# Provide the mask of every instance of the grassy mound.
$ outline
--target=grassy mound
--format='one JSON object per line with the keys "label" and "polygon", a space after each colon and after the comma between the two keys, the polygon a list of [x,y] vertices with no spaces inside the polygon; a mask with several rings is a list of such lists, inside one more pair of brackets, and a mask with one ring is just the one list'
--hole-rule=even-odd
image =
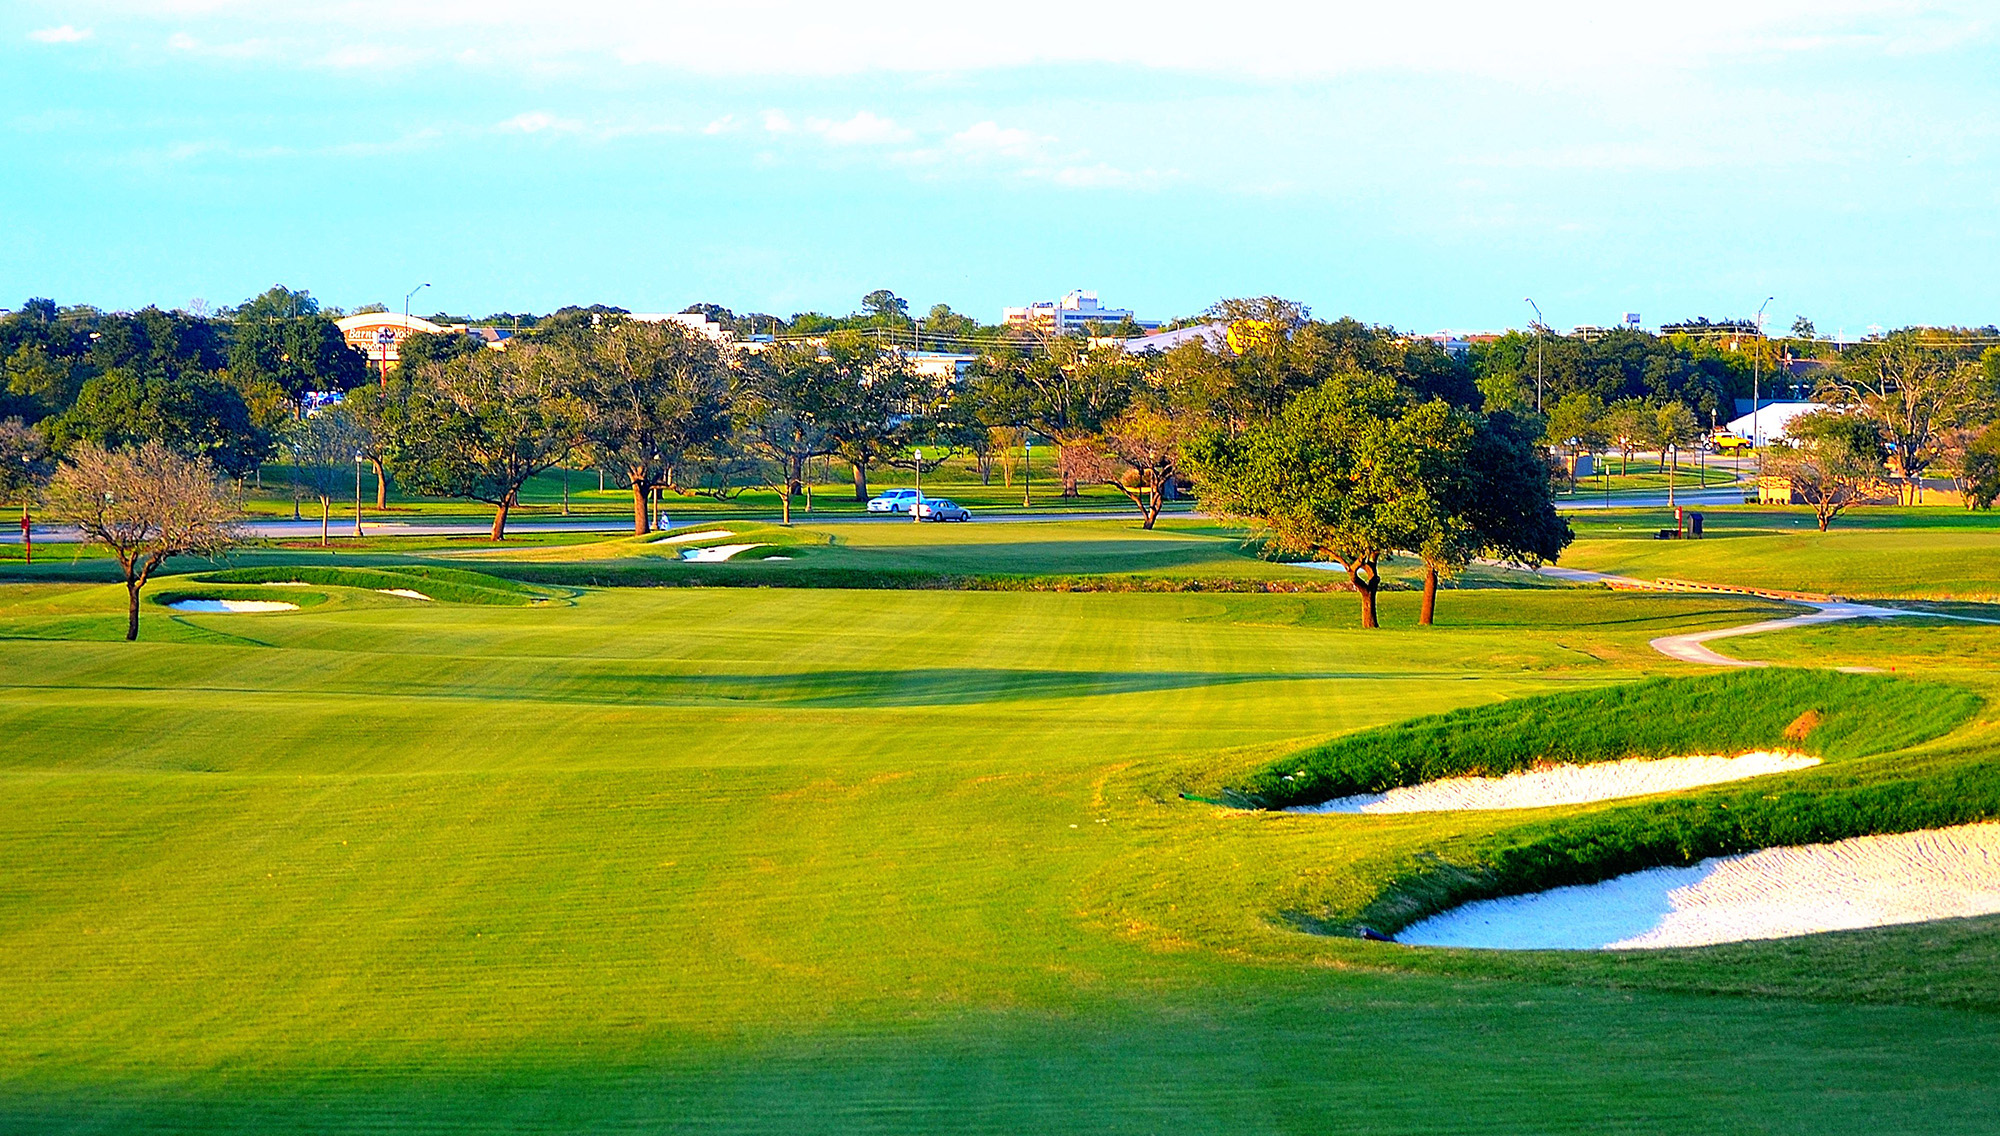
{"label": "grassy mound", "polygon": [[1783,748],[1830,758],[1858,756],[1901,748],[1945,733],[1977,710],[1979,697],[1961,688],[1879,676],[1796,669],[1768,669],[1696,678],[1666,678],[1620,686],[1535,697],[1429,716],[1352,735],[1278,759],[1232,788],[1230,799],[1269,809],[1312,804],[1352,794],[1375,793],[1452,776],[1499,776],[1551,762],[1576,763]]}
{"label": "grassy mound", "polygon": [[221,571],[193,577],[193,582],[207,584],[258,584],[291,582],[372,590],[402,589],[416,591],[440,602],[495,606],[522,606],[549,598],[543,590],[492,575],[439,566],[417,565],[377,568],[278,565]]}

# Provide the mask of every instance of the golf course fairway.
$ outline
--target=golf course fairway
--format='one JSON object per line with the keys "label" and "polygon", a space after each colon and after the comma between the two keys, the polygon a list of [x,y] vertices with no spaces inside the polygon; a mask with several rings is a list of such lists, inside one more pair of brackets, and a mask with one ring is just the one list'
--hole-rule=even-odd
{"label": "golf course fairway", "polygon": [[[78,582],[0,586],[0,1132],[1764,1132],[1995,1131],[2000,1111],[2000,917],[1687,950],[1604,954],[1427,950],[1359,940],[1336,927],[1435,863],[1457,863],[1635,817],[1663,825],[1703,802],[1816,798],[1919,814],[1938,785],[1985,787],[1993,744],[1991,628],[1918,621],[1800,631],[1828,661],[1899,669],[1875,688],[1893,699],[1921,685],[1944,727],[1828,744],[1824,766],[1657,798],[1533,810],[1325,817],[1206,803],[1289,753],[1427,714],[1705,672],[1651,652],[1650,638],[1785,615],[1765,599],[1543,588],[1452,591],[1434,628],[1414,628],[1415,596],[1386,593],[1382,631],[1356,630],[1351,595],[548,586],[507,604],[481,586],[423,604],[320,574],[281,595],[251,578],[175,586],[182,594],[303,599],[295,613],[178,613],[148,601],[139,643],[121,643],[123,590]],[[1805,649],[1776,634],[1730,641],[1747,658]]]}

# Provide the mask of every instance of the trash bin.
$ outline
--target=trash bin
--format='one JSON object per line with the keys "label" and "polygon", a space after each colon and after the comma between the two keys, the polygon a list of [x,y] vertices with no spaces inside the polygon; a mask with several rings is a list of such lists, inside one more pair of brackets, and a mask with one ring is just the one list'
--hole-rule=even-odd
{"label": "trash bin", "polygon": [[1703,529],[1704,515],[1700,512],[1690,511],[1687,515],[1690,536],[1695,539],[1700,539],[1703,535]]}

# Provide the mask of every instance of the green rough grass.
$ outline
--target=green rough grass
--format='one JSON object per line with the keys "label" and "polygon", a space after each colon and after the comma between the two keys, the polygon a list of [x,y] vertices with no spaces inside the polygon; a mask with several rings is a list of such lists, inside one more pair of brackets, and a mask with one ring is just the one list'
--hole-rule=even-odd
{"label": "green rough grass", "polygon": [[[1429,716],[1353,735],[1276,760],[1230,789],[1257,807],[1284,808],[1459,776],[1502,776],[1547,762],[1572,764],[1649,757],[1787,749],[1836,759],[1903,748],[1949,731],[1978,709],[1980,698],[1964,688],[1906,682],[1880,676],[1809,670],[1752,670],[1694,678],[1668,678],[1595,690],[1563,693]],[[1808,712],[1820,719],[1803,738],[1789,738],[1787,730]]]}
{"label": "green rough grass", "polygon": [[[330,586],[327,604],[282,616],[184,615],[146,608],[140,644],[99,641],[123,630],[120,589],[45,583],[0,587],[0,732],[0,867],[0,1131],[1109,1131],[1771,1131],[1986,1130],[2000,1098],[2000,933],[1992,921],[1630,958],[1417,951],[1303,932],[1296,916],[1361,911],[1421,855],[1454,856],[1519,834],[1521,819],[1485,815],[1331,818],[1223,810],[1179,799],[1178,788],[1232,782],[1301,747],[1431,713],[1693,671],[1648,651],[1653,635],[1765,619],[1775,605],[1743,598],[1546,589],[1453,593],[1435,629],[1414,628],[1415,595],[1384,596],[1384,631],[1356,631],[1352,596],[685,588],[587,591],[565,606],[415,604]],[[1986,761],[2000,724],[1977,718],[1945,736],[1814,770],[1830,793],[1965,775]],[[1976,653],[1938,661],[1875,653],[1867,627],[1844,650],[1991,698],[1999,684]],[[1614,811],[1583,806],[1537,818],[1554,833]]]}
{"label": "green rough grass", "polygon": [[424,564],[400,565],[393,567],[351,567],[304,564],[238,568],[189,576],[189,581],[199,584],[269,584],[295,582],[375,591],[391,589],[415,590],[439,602],[484,605],[519,606],[548,600],[552,593],[501,577],[460,569]]}

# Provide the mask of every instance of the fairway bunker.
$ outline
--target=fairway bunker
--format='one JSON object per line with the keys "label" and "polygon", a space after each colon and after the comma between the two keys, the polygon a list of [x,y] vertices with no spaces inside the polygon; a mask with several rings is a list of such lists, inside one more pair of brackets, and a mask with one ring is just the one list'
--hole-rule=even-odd
{"label": "fairway bunker", "polygon": [[1900,834],[1865,836],[1823,844],[1771,848],[1743,855],[1706,859],[1692,866],[1648,869],[1598,883],[1466,904],[1406,927],[1395,940],[1408,945],[1502,949],[1632,949],[1699,946],[2000,913],[2000,824],[1986,823]]}
{"label": "fairway bunker", "polygon": [[683,559],[688,562],[701,563],[711,563],[728,561],[740,553],[765,546],[761,544],[749,543],[711,546],[697,549],[689,549],[683,553]]}
{"label": "fairway bunker", "polygon": [[188,598],[168,602],[165,606],[175,611],[206,613],[264,613],[299,610],[299,605],[290,602],[250,600]]}
{"label": "fairway bunker", "polygon": [[1758,751],[1734,756],[1693,756],[1550,765],[1496,777],[1468,776],[1445,778],[1376,793],[1347,796],[1312,805],[1291,807],[1286,812],[1364,814],[1532,808],[1579,804],[1680,790],[1818,766],[1821,759],[1795,753]]}
{"label": "fairway bunker", "polygon": [[735,535],[729,530],[714,529],[693,532],[681,533],[658,538],[655,542],[664,544],[681,543],[728,537]]}
{"label": "fairway bunker", "polygon": [[374,590],[381,594],[389,595],[414,600],[428,602],[434,602],[432,597],[416,590],[404,588],[379,588]]}

